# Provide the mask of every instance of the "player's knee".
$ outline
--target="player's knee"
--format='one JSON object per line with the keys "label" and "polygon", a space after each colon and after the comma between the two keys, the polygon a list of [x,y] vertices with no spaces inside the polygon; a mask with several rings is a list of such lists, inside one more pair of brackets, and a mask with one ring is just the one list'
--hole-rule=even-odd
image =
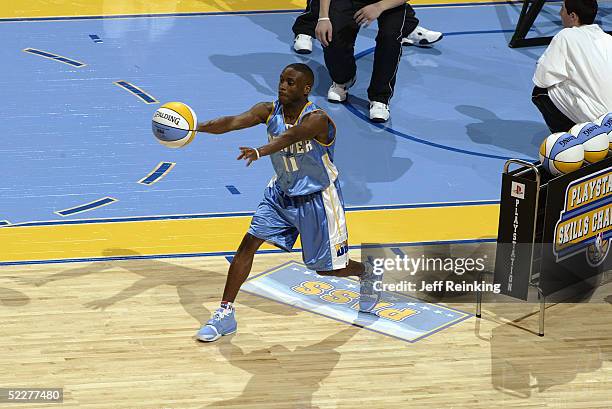
{"label": "player's knee", "polygon": [[354,46],[354,40],[349,36],[342,32],[334,32],[332,35],[332,40],[330,41],[328,46],[323,48],[324,53],[332,51],[338,52],[351,50]]}
{"label": "player's knee", "polygon": [[247,254],[253,254],[256,252],[263,242],[263,240],[258,238],[254,236],[249,233],[246,233],[237,251],[236,256]]}

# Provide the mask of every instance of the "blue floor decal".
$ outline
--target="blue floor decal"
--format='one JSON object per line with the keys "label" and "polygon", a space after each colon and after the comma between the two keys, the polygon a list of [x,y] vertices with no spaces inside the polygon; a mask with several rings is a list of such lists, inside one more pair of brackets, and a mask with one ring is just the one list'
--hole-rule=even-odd
{"label": "blue floor decal", "polygon": [[385,292],[380,302],[375,309],[375,315],[358,313],[359,282],[345,278],[318,275],[299,262],[291,262],[249,279],[241,289],[253,294],[336,320],[352,324],[372,318],[363,328],[410,342],[417,341],[469,318],[472,314],[436,304],[431,304],[396,292]]}

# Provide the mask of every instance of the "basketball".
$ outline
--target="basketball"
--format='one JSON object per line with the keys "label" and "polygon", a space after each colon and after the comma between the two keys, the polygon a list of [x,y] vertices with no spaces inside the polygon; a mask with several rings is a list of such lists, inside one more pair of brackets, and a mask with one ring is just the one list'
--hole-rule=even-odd
{"label": "basketball", "polygon": [[609,148],[609,154],[612,153],[612,113],[608,113],[603,115],[596,120],[594,122],[598,125],[606,132],[608,136]]}
{"label": "basketball", "polygon": [[541,145],[539,155],[540,160],[545,169],[555,176],[569,173],[578,169],[582,166],[584,159],[584,149],[578,137],[572,135],[568,133],[560,132],[552,134],[545,139]]}
{"label": "basketball", "polygon": [[589,122],[575,124],[570,130],[569,133],[577,137],[581,142],[584,148],[584,161],[590,163],[594,163],[604,159],[607,156],[609,147],[609,141],[607,133],[595,123]]}
{"label": "basketball", "polygon": [[163,105],[155,111],[152,121],[152,127],[153,133],[159,142],[165,146],[172,148],[177,148],[182,147],[190,143],[195,138],[197,123],[197,118],[195,112],[186,104],[179,102],[170,102]]}

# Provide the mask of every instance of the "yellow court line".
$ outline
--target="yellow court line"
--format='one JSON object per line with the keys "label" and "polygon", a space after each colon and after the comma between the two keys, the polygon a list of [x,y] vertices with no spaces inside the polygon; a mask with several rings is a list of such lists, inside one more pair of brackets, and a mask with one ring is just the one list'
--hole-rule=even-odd
{"label": "yellow court line", "polygon": [[[145,255],[188,254],[231,252],[236,250],[250,223],[251,216],[192,219],[144,221],[4,227],[0,229],[0,262]],[[499,208],[497,204],[485,205],[457,206],[444,207],[353,211],[346,213],[350,246],[365,243],[400,243],[488,238],[496,237]],[[274,248],[266,245],[266,249]]]}
{"label": "yellow court line", "polygon": [[[306,5],[306,0],[184,0],[180,1],[172,0],[123,0],[119,1],[97,0],[62,0],[56,1],[42,0],[20,1],[11,7],[3,7],[0,11],[0,18],[30,18],[53,17],[102,16],[186,13],[230,12],[251,11],[296,10],[303,9]],[[424,5],[474,3],[490,3],[494,0],[412,0],[410,5]]]}

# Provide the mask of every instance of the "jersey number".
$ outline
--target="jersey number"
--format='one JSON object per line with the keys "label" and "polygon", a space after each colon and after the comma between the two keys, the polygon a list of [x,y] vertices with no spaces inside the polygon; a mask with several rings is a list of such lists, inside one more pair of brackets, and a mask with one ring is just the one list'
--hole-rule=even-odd
{"label": "jersey number", "polygon": [[287,172],[294,172],[298,170],[298,166],[294,156],[282,156],[285,168]]}

